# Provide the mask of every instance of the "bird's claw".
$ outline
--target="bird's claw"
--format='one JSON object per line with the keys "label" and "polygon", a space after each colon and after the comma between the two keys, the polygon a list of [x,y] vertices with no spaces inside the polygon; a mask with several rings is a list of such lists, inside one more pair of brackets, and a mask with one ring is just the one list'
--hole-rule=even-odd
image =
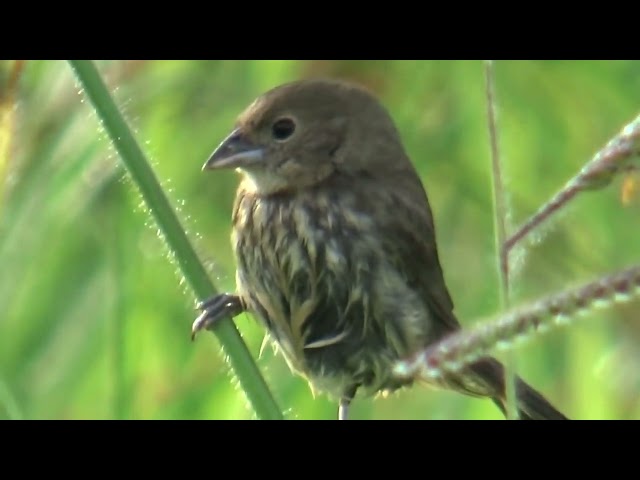
{"label": "bird's claw", "polygon": [[210,298],[197,304],[196,309],[202,312],[192,324],[191,335],[193,341],[198,332],[204,329],[210,329],[222,319],[226,317],[233,317],[245,310],[239,297],[232,294],[225,293]]}

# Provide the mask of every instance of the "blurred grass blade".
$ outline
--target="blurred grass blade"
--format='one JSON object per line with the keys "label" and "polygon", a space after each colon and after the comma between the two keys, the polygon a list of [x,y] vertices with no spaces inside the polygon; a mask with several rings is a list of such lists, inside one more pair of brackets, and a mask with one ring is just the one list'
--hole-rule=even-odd
{"label": "blurred grass blade", "polygon": [[640,296],[640,265],[601,278],[580,287],[547,297],[534,303],[506,314],[494,321],[482,323],[475,327],[452,335],[408,360],[397,364],[395,371],[398,375],[409,377],[437,378],[449,372],[456,372],[496,349],[513,350],[524,341],[540,335],[554,327],[568,324],[577,314],[586,312],[595,307],[606,307],[616,302],[627,301]]}
{"label": "blurred grass blade", "polygon": [[4,381],[0,379],[0,412],[4,411],[8,419],[15,420],[19,420],[24,418],[20,410],[18,403],[15,398],[12,394],[8,386]]}
{"label": "blurred grass blade", "polygon": [[17,100],[17,93],[19,80],[25,64],[25,60],[16,60],[12,65],[9,78],[6,87],[0,84],[0,207],[4,198],[4,189],[9,168],[9,160],[11,152],[12,138],[14,133],[15,113],[15,104]]}
{"label": "blurred grass blade", "polygon": [[[72,60],[69,61],[110,138],[146,202],[183,274],[199,299],[205,299],[215,294],[216,291],[189,240],[143,153],[110,95],[94,64],[90,61]],[[259,418],[266,419],[283,419],[281,411],[276,403],[238,331],[231,319],[225,319],[216,328],[214,333],[218,336],[243,389]]]}

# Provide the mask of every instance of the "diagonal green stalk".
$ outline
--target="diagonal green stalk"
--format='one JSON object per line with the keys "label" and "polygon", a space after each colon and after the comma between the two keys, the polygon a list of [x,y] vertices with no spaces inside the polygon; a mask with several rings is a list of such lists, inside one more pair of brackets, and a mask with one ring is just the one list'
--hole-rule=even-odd
{"label": "diagonal green stalk", "polygon": [[[506,230],[507,208],[501,168],[500,151],[499,151],[495,105],[494,79],[493,72],[493,61],[487,60],[485,64],[485,74],[487,105],[487,113],[491,151],[494,222],[495,241],[498,276],[499,280],[500,304],[501,312],[509,307],[509,253],[505,245],[507,237]],[[510,353],[507,357],[505,364],[505,390],[507,419],[519,419],[515,387],[515,353]]]}
{"label": "diagonal green stalk", "polygon": [[[71,65],[103,124],[105,129],[146,202],[183,274],[198,298],[205,299],[216,294],[216,290],[208,276],[168,200],[160,186],[152,169],[109,93],[95,66],[91,61],[81,60],[69,60]],[[227,317],[217,325],[214,332],[218,337],[242,388],[260,419],[282,419],[283,416],[258,368],[232,320]]]}

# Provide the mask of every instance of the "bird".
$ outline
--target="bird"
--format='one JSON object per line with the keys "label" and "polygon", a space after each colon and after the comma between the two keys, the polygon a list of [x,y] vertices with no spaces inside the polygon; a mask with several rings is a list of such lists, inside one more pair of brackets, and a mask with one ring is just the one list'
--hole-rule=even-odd
{"label": "bird", "polygon": [[[438,255],[434,222],[425,188],[402,143],[401,136],[388,110],[369,90],[357,84],[337,79],[318,78],[294,81],[276,87],[257,97],[238,117],[234,128],[207,160],[202,170],[234,169],[241,175],[231,217],[231,241],[236,263],[236,292],[216,295],[197,304],[201,313],[192,326],[192,336],[226,318],[249,312],[260,321],[293,372],[307,380],[313,392],[323,392],[338,401],[338,419],[348,419],[351,402],[359,391],[364,395],[386,394],[415,383],[414,379],[397,377],[392,368],[400,361],[460,330]],[[505,367],[495,358],[486,356],[462,370],[433,381],[433,386],[472,396],[491,398],[506,416]],[[518,414],[520,419],[567,419],[538,392],[519,378],[515,379]]]}

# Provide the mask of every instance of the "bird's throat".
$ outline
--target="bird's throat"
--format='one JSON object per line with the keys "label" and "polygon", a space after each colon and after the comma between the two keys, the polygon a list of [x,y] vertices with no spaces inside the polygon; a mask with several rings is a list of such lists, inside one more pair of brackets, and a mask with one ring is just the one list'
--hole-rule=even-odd
{"label": "bird's throat", "polygon": [[249,193],[260,195],[262,196],[280,192],[290,189],[287,181],[281,177],[271,172],[262,169],[248,170],[240,168],[236,170],[243,175],[242,188]]}

